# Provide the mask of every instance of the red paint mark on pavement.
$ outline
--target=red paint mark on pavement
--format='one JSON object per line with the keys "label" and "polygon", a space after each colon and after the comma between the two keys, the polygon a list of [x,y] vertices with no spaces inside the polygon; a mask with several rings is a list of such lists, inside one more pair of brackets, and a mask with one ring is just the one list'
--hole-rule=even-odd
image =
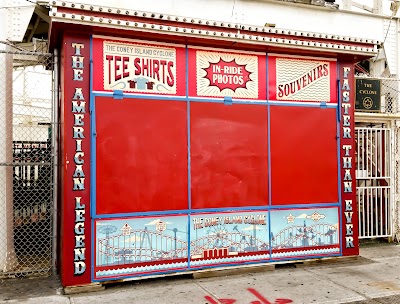
{"label": "red paint mark on pavement", "polygon": [[[269,301],[255,289],[251,288],[246,289],[258,299],[249,303],[250,304],[284,304],[292,303],[294,302],[290,299],[282,298],[277,298],[273,303]],[[209,296],[205,296],[205,298],[208,302],[210,304],[232,304],[236,302],[238,301],[235,299],[221,298],[216,300]]]}
{"label": "red paint mark on pavement", "polygon": [[252,301],[251,304],[273,304],[270,302],[265,298],[256,290],[252,288],[248,288],[248,291],[257,297],[260,301],[256,300],[258,301]]}

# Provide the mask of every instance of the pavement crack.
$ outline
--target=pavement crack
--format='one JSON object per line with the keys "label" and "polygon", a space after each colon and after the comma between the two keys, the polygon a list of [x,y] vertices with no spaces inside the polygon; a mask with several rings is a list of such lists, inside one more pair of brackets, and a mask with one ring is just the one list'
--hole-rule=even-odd
{"label": "pavement crack", "polygon": [[214,300],[218,303],[219,303],[219,301],[216,295],[208,289],[200,284],[199,282],[195,281],[194,283],[198,286],[204,291]]}

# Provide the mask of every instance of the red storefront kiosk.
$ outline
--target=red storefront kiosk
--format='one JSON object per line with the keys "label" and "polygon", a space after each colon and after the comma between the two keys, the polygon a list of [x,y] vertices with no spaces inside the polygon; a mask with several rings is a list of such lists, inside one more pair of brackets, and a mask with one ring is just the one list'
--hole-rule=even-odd
{"label": "red storefront kiosk", "polygon": [[62,284],[66,286],[192,271],[207,268],[337,256],[358,255],[358,217],[355,198],[354,103],[354,62],[375,55],[377,42],[347,37],[240,25],[142,12],[52,1],[51,47],[60,49],[61,127],[61,200],[59,261]]}

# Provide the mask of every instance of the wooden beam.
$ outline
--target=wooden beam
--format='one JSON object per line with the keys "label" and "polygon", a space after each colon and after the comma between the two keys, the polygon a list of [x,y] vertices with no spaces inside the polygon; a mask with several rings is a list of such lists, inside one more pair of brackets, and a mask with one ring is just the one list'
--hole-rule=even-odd
{"label": "wooden beam", "polygon": [[38,5],[36,5],[34,11],[39,17],[45,21],[45,22],[50,23],[50,19],[49,12],[47,9],[42,6]]}
{"label": "wooden beam", "polygon": [[32,30],[31,29],[29,33],[26,37],[26,42],[30,42],[31,41],[34,34],[39,24],[41,18],[38,16],[37,16],[34,24]]}

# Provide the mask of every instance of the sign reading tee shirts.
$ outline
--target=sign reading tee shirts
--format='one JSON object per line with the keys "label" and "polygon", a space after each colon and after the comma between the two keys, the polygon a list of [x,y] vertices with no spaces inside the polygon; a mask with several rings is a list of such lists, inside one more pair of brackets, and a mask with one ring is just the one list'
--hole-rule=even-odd
{"label": "sign reading tee shirts", "polygon": [[184,95],[185,90],[185,86],[182,82],[185,76],[185,52],[184,48],[173,45],[139,43],[132,40],[107,40],[99,38],[95,38],[93,42],[94,46],[94,59],[93,61],[95,73],[94,82],[94,89],[97,91],[108,91],[121,90],[127,93],[180,95]]}

